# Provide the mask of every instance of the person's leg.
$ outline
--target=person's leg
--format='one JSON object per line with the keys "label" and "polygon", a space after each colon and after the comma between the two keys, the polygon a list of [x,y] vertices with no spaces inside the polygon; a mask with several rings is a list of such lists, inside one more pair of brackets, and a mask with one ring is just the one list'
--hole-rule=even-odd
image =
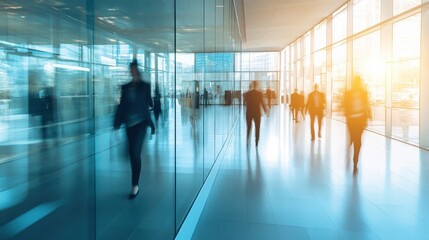
{"label": "person's leg", "polygon": [[315,114],[313,113],[310,114],[310,118],[311,134],[311,140],[314,140],[315,138],[314,122],[315,118]]}
{"label": "person's leg", "polygon": [[251,129],[252,119],[250,115],[246,114],[246,118],[247,132],[247,141],[249,141],[250,133]]}
{"label": "person's leg", "polygon": [[357,168],[357,166],[359,159],[360,151],[362,143],[362,136],[364,128],[360,126],[355,129],[354,150],[354,153],[353,160],[355,168]]}
{"label": "person's leg", "polygon": [[141,168],[141,153],[143,141],[145,134],[146,128],[146,124],[144,123],[140,123],[140,124],[127,128],[127,135],[129,143],[129,152],[131,165],[132,175],[132,186],[138,186],[140,176]]}
{"label": "person's leg", "polygon": [[322,125],[323,111],[322,109],[320,112],[319,111],[317,115],[318,121],[318,137],[321,138]]}
{"label": "person's leg", "polygon": [[255,142],[256,146],[258,146],[259,138],[260,128],[260,124],[261,120],[260,116],[258,117],[254,117],[255,127]]}

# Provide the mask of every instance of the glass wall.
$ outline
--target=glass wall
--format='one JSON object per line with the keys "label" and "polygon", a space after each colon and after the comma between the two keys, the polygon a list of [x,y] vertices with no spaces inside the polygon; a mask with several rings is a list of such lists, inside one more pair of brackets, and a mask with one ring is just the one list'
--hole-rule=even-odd
{"label": "glass wall", "polygon": [[[342,103],[345,91],[351,86],[352,77],[357,74],[361,75],[370,94],[370,99],[373,116],[368,129],[402,141],[421,146],[428,146],[428,142],[421,143],[423,120],[428,118],[420,112],[426,112],[427,104],[420,100],[427,94],[427,90],[420,87],[428,79],[421,79],[428,74],[422,67],[424,63],[421,57],[426,45],[420,40],[427,26],[422,16],[427,13],[428,1],[370,0],[351,0],[309,31],[313,31],[314,35],[304,34],[282,51],[292,51],[295,47],[299,54],[291,55],[282,54],[282,62],[286,63],[284,70],[286,91],[290,93],[293,87],[305,85],[308,69],[313,69],[314,78],[311,83],[326,81],[326,90],[328,102],[327,112],[328,116],[341,121],[345,121]],[[298,51],[308,51],[307,47],[301,48],[302,44],[307,46],[310,41],[312,54],[300,55]],[[286,84],[292,80],[297,82],[293,84]],[[315,39],[308,40],[309,36]]]}
{"label": "glass wall", "polygon": [[[241,63],[234,60],[240,56],[241,44],[232,0],[151,1],[123,2],[95,0],[37,1],[18,1],[1,1],[0,6],[0,214],[0,239],[73,239],[174,239],[210,171],[221,152],[240,112],[239,97],[242,76],[235,74]],[[131,188],[131,174],[125,126],[114,132],[112,128],[113,119],[121,94],[121,86],[131,80],[128,63],[137,58],[143,80],[151,85],[151,96],[162,106],[159,118],[151,112],[155,130],[153,135],[148,128],[144,138],[138,196],[130,202],[128,195]],[[19,220],[28,215],[33,216],[24,224]],[[278,77],[274,76],[268,80],[278,83]],[[204,90],[208,91],[208,100],[204,101]],[[267,72],[279,70],[263,69]]]}

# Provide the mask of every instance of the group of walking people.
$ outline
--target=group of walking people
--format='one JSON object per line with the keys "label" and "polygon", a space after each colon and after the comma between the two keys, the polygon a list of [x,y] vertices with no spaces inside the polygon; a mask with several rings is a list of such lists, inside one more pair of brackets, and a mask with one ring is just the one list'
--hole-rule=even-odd
{"label": "group of walking people", "polygon": [[[347,156],[349,156],[353,144],[353,174],[357,174],[360,151],[362,144],[362,134],[368,122],[372,117],[368,93],[364,85],[360,76],[354,76],[351,89],[345,92],[344,99],[342,107],[346,117],[346,122],[349,135],[348,142]],[[326,97],[324,93],[319,90],[319,85],[315,83],[314,90],[307,96],[307,102],[305,102],[305,97],[303,92],[299,93],[297,88],[291,96],[291,101],[290,106],[292,117],[295,122],[299,122],[299,114],[304,121],[308,111],[310,118],[310,123],[311,141],[315,141],[316,132],[315,123],[317,118],[317,137],[322,139],[322,122],[325,111]],[[249,139],[252,126],[252,122],[254,122],[255,128],[255,145],[258,146],[260,134],[261,112],[261,108],[268,116],[268,110],[263,100],[262,93],[258,91],[258,85],[257,81],[252,81],[249,92],[244,94],[246,107],[247,141],[249,145]]]}
{"label": "group of walking people", "polygon": [[[123,123],[126,127],[126,132],[128,143],[128,149],[131,166],[131,191],[129,195],[129,199],[134,199],[139,192],[139,183],[141,168],[141,156],[142,146],[148,126],[152,128],[152,135],[155,131],[155,126],[152,121],[150,110],[154,110],[156,121],[161,113],[159,88],[156,84],[155,91],[155,96],[152,100],[150,82],[143,78],[138,68],[138,64],[135,59],[130,65],[131,81],[121,87],[121,95],[114,119],[114,129],[119,129]],[[360,150],[362,143],[361,139],[363,131],[367,125],[367,120],[371,118],[371,113],[369,105],[368,94],[364,86],[360,77],[354,77],[351,89],[344,94],[344,108],[347,126],[350,138],[349,143],[349,150],[352,144],[354,149],[353,160],[354,166],[353,171],[356,175]],[[316,117],[318,124],[318,137],[321,138],[322,120],[325,109],[325,94],[319,90],[319,86],[315,83],[314,90],[308,95],[306,104],[303,92],[299,94],[297,88],[291,97],[291,107],[293,119],[298,123],[298,114],[299,112],[304,120],[307,112],[310,114],[311,137],[312,142],[315,138],[315,123]],[[244,99],[246,107],[247,142],[250,143],[250,135],[253,122],[255,126],[255,146],[259,145],[261,117],[262,115],[261,108],[268,117],[269,111],[263,99],[263,94],[258,89],[258,82],[252,80],[249,91],[244,94]]]}

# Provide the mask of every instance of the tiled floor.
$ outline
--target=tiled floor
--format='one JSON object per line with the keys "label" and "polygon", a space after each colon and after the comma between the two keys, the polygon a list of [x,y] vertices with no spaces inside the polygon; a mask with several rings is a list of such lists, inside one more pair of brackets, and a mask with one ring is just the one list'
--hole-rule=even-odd
{"label": "tiled floor", "polygon": [[192,239],[320,239],[429,239],[429,153],[412,146],[392,140],[371,132],[365,132],[357,176],[353,176],[351,167],[347,167],[345,146],[346,129],[344,124],[333,120],[325,119],[322,139],[311,142],[309,131],[309,118],[305,122],[293,123],[284,108],[274,108],[269,118],[263,118],[261,126],[261,139],[258,149],[253,144],[247,145],[245,137],[246,127],[243,120],[238,128],[217,173],[211,173],[217,175],[194,232]]}

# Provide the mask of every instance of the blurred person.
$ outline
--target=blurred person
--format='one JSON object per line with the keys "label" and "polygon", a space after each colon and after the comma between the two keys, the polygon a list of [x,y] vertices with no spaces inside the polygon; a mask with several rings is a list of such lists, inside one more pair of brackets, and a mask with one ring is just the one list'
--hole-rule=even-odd
{"label": "blurred person", "polygon": [[208,99],[209,95],[207,90],[208,89],[204,88],[203,96],[204,106],[207,107],[208,105]]}
{"label": "blurred person", "polygon": [[[362,83],[362,80],[360,76],[355,76],[352,83],[352,88],[345,93],[344,102],[345,111],[347,127],[349,132],[350,140],[348,146],[347,152],[349,153],[352,143],[354,148],[353,157],[353,173],[356,174],[358,169],[357,166],[359,158],[360,151],[362,143],[361,141],[362,135],[364,130],[367,125],[367,120],[371,118],[371,111],[369,101],[368,93],[365,89]],[[347,159],[347,163],[350,161]]]}
{"label": "blurred person", "polygon": [[268,102],[268,109],[271,109],[271,104],[272,92],[269,86],[266,90],[266,94]]}
{"label": "blurred person", "polygon": [[157,122],[161,113],[162,113],[161,102],[161,96],[158,83],[155,84],[155,89],[154,104],[153,102],[154,106],[153,109],[155,118],[155,122]]}
{"label": "blurred person", "polygon": [[56,121],[55,120],[55,103],[54,88],[52,87],[45,87],[39,92],[40,104],[40,108],[42,124],[42,128],[41,128],[43,140],[46,141],[51,137],[52,138],[56,138],[56,128],[54,125]]}
{"label": "blurred person", "polygon": [[244,97],[246,105],[246,112],[247,134],[247,140],[249,144],[250,133],[252,125],[252,120],[255,124],[255,145],[258,146],[259,140],[260,131],[261,113],[261,106],[266,114],[268,115],[268,110],[265,105],[262,93],[258,91],[258,82],[254,80],[250,86],[250,90],[244,94]]}
{"label": "blurred person", "polygon": [[314,84],[314,91],[311,92],[308,96],[305,112],[309,112],[310,117],[311,133],[311,140],[313,141],[315,138],[315,132],[314,125],[315,119],[317,116],[318,122],[318,138],[321,138],[322,124],[322,119],[324,114],[325,102],[325,94],[319,91],[319,86],[318,84]]}
{"label": "blurred person", "polygon": [[293,116],[293,120],[295,120],[295,122],[298,122],[298,118],[299,104],[299,96],[298,89],[295,88],[294,92],[291,95],[291,101],[290,106]]}
{"label": "blurred person", "polygon": [[123,122],[126,126],[126,131],[128,143],[128,148],[130,159],[132,174],[131,180],[132,186],[131,192],[129,195],[129,199],[134,199],[137,195],[139,191],[139,183],[141,168],[141,156],[142,146],[147,128],[151,121],[149,109],[153,104],[150,92],[150,84],[144,81],[143,80],[139,70],[137,60],[133,60],[130,64],[130,70],[132,79],[129,83],[125,84],[121,87],[121,95],[119,104],[116,113],[114,123],[114,128],[118,130]]}

